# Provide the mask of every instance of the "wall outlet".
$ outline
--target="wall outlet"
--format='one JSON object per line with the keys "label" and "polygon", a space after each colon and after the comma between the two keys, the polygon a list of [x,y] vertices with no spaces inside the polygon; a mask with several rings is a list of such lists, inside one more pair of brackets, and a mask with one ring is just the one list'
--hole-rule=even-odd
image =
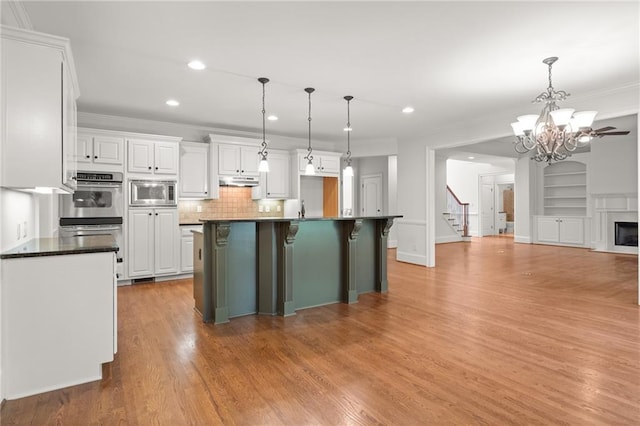
{"label": "wall outlet", "polygon": [[27,224],[26,220],[23,224],[23,238],[26,238],[27,236]]}
{"label": "wall outlet", "polygon": [[196,212],[202,212],[202,207],[201,205],[197,205],[196,208]]}
{"label": "wall outlet", "polygon": [[258,210],[260,213],[264,212],[264,207],[263,205],[259,205]]}
{"label": "wall outlet", "polygon": [[279,212],[281,211],[281,206],[279,205],[276,206],[276,211]]}
{"label": "wall outlet", "polygon": [[270,210],[270,206],[266,205],[268,206],[265,206],[265,212],[270,212],[271,208]]}
{"label": "wall outlet", "polygon": [[18,241],[21,237],[21,225],[19,222],[17,225],[17,239]]}

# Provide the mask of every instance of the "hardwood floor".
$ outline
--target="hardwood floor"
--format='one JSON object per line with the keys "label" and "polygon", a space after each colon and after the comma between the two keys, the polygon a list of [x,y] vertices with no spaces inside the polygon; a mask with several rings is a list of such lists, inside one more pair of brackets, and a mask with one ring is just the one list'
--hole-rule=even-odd
{"label": "hardwood floor", "polygon": [[190,280],[119,288],[119,351],[105,380],[5,403],[0,413],[0,424],[153,424],[172,425],[195,424],[395,424],[640,424],[640,312],[637,302],[637,257],[550,246],[515,244],[508,238],[484,238],[470,242],[437,245],[437,268],[430,269],[394,261],[395,251],[389,251],[389,293],[361,295],[356,305],[337,304],[300,311],[293,317],[246,316],[218,326],[203,324],[194,312]]}

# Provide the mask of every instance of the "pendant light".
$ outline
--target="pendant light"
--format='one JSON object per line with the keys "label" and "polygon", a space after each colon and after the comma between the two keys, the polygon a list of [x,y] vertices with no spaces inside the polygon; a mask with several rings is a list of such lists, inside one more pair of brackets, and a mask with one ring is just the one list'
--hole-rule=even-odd
{"label": "pendant light", "polygon": [[348,145],[346,154],[347,154],[346,162],[346,166],[343,172],[343,175],[352,177],[354,174],[351,164],[350,138],[351,129],[350,118],[350,102],[353,98],[353,96],[345,96],[344,98],[347,102],[347,127],[344,129],[347,133],[347,139]]}
{"label": "pendant light", "polygon": [[308,94],[309,111],[308,116],[308,126],[309,130],[308,137],[308,154],[304,157],[308,162],[305,169],[305,175],[315,175],[315,168],[312,161],[313,161],[311,142],[311,93],[313,93],[315,89],[313,88],[306,88],[304,89]]}
{"label": "pendant light", "polygon": [[267,150],[266,133],[265,126],[266,128],[265,115],[266,112],[265,107],[265,84],[269,82],[269,79],[263,77],[257,79],[262,85],[262,108],[263,140],[261,145],[262,147],[259,153],[261,157],[259,164],[258,171],[261,172],[269,172],[269,165],[267,159],[268,154]]}

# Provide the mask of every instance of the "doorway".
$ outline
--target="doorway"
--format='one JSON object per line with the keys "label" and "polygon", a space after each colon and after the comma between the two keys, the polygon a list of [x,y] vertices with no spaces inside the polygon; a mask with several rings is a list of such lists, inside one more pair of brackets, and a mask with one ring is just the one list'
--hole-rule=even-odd
{"label": "doorway", "polygon": [[378,216],[383,214],[382,197],[382,174],[374,174],[372,175],[364,175],[360,177],[361,199],[361,212],[363,216]]}

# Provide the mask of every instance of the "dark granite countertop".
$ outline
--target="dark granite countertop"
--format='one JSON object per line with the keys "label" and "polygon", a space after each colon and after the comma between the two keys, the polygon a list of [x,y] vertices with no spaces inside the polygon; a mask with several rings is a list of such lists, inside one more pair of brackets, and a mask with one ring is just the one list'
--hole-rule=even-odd
{"label": "dark granite countertop", "polygon": [[338,221],[362,219],[368,220],[375,219],[380,219],[399,218],[404,217],[401,215],[384,215],[380,216],[348,216],[326,217],[307,217],[303,218],[293,217],[265,217],[243,218],[199,218],[200,222],[205,223],[232,222],[279,222],[302,221]]}
{"label": "dark granite countertop", "polygon": [[58,255],[77,254],[101,252],[117,252],[119,249],[113,237],[109,235],[50,238],[34,238],[25,243],[10,250],[0,253],[0,259],[6,259],[28,257],[53,256]]}
{"label": "dark granite countertop", "polygon": [[183,222],[179,223],[179,226],[198,226],[202,225],[202,222]]}

